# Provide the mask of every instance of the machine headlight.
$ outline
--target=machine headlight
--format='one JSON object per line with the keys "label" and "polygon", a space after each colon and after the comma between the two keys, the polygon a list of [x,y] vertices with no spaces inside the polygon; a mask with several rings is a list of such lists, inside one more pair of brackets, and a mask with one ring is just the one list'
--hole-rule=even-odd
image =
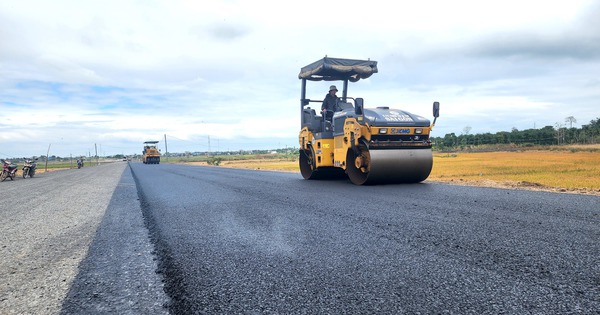
{"label": "machine headlight", "polygon": [[379,134],[387,134],[387,128],[380,128],[379,130]]}
{"label": "machine headlight", "polygon": [[423,133],[423,129],[421,128],[415,128],[415,134],[421,134]]}

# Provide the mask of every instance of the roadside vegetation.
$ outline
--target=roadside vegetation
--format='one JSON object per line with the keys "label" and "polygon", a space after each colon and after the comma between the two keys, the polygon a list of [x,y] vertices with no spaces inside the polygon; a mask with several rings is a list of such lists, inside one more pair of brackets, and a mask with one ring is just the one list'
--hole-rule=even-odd
{"label": "roadside vegetation", "polygon": [[542,128],[521,130],[514,128],[509,132],[505,131],[498,132],[493,134],[489,133],[471,134],[471,127],[467,126],[463,128],[462,134],[458,135],[451,133],[447,134],[443,137],[431,137],[434,144],[434,150],[447,151],[481,148],[493,148],[497,146],[531,147],[548,146],[554,147],[556,146],[580,144],[582,145],[600,143],[600,118],[591,120],[589,124],[584,124],[580,128],[572,127],[572,124],[577,122],[574,116],[565,118],[565,123],[569,124],[569,128],[565,125],[558,123],[554,126],[546,126]]}

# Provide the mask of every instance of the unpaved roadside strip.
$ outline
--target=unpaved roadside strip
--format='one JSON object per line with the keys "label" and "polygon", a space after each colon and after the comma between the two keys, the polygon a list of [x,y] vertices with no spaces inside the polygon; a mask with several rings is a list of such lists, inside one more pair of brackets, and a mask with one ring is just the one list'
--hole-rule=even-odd
{"label": "unpaved roadside strip", "polygon": [[87,253],[88,248],[104,215],[112,195],[127,164],[122,162],[113,164],[40,174],[33,178],[18,178],[0,183],[0,188],[5,196],[10,196],[0,206],[0,309],[2,314],[55,314],[59,312],[63,301],[78,271],[78,266]]}

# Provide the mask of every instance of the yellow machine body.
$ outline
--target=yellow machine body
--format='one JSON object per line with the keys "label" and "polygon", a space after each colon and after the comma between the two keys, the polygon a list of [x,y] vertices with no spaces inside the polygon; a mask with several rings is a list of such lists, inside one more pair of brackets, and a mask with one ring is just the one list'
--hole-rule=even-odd
{"label": "yellow machine body", "polygon": [[[299,134],[300,154],[299,163],[301,174],[306,179],[321,179],[346,176],[356,185],[387,183],[414,183],[423,181],[429,176],[433,165],[432,146],[429,136],[439,114],[439,103],[434,101],[433,110],[434,119],[432,123],[426,118],[402,110],[386,107],[364,108],[364,99],[348,96],[348,82],[355,82],[369,77],[377,71],[377,62],[370,60],[355,60],[326,57],[301,69],[299,77],[302,81],[301,108],[301,129]],[[306,81],[343,81],[342,96],[337,99],[333,113],[318,115],[316,109],[321,113],[321,100],[309,100],[306,95]],[[314,110],[309,106],[311,102],[318,103]]]}
{"label": "yellow machine body", "polygon": [[159,164],[161,155],[159,150],[156,145],[157,145],[158,141],[148,141],[144,142],[144,148],[142,152],[142,162],[145,164]]}
{"label": "yellow machine body", "polygon": [[[427,142],[417,142],[395,143],[375,149],[367,149],[364,144],[371,142],[373,133],[378,134],[391,134],[398,128],[388,127],[372,127],[367,124],[361,125],[356,118],[346,118],[344,125],[344,133],[330,138],[320,138],[314,134],[306,127],[302,129],[299,136],[300,154],[311,154],[307,161],[302,161],[308,164],[312,171],[307,179],[311,179],[311,175],[315,175],[315,179],[322,179],[340,175],[342,170],[354,184],[405,183],[424,181],[430,174],[433,163],[431,144]],[[408,137],[428,137],[433,126],[427,127],[417,127],[403,128],[403,136]]]}

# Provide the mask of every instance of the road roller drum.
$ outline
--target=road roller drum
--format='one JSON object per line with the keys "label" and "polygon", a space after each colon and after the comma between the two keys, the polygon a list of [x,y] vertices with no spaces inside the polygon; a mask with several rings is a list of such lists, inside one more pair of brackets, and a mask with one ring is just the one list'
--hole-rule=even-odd
{"label": "road roller drum", "polygon": [[[347,174],[352,183],[359,185],[368,185],[388,183],[416,183],[425,180],[429,175],[432,169],[433,163],[432,153],[431,149],[392,149],[388,150],[374,150],[367,152],[369,159],[367,163],[364,163],[364,154],[359,156],[355,161],[354,165],[348,165],[347,170]],[[356,163],[357,160],[361,160],[362,164]]]}

